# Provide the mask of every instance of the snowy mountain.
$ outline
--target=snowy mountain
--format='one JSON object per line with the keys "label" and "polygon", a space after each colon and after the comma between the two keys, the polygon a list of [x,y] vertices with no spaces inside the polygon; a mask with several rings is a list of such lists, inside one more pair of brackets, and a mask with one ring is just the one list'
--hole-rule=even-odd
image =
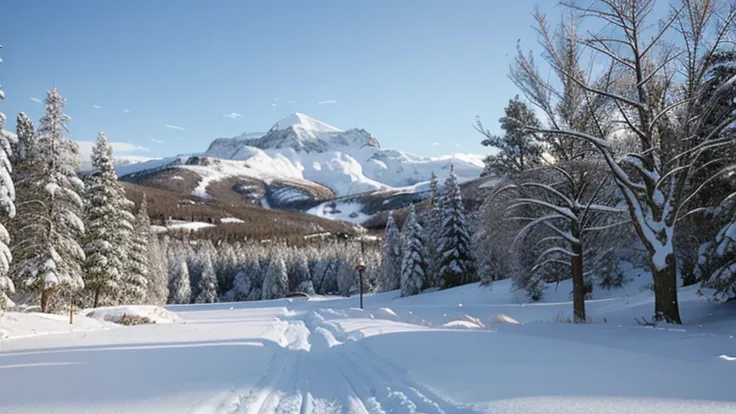
{"label": "snowy mountain", "polygon": [[[117,171],[121,178],[144,185],[155,182],[155,187],[172,189],[200,200],[230,199],[235,195],[242,200],[269,208],[300,211],[319,216],[361,224],[384,210],[402,208],[423,198],[433,171],[443,183],[452,164],[461,183],[477,178],[483,169],[482,155],[458,154],[436,157],[424,157],[402,151],[382,148],[377,138],[364,129],[358,128],[343,130],[300,113],[295,113],[277,122],[265,133],[246,133],[230,138],[216,138],[203,154],[180,155],[138,163],[118,166]],[[186,170],[187,182],[170,182],[168,176],[179,177],[168,173],[171,169]]]}
{"label": "snowy mountain", "polygon": [[477,177],[483,169],[482,155],[459,154],[433,158],[420,156],[397,150],[382,149],[377,138],[365,130],[358,128],[342,130],[300,113],[295,113],[279,121],[265,134],[259,138],[253,138],[253,134],[245,134],[232,138],[222,138],[215,140],[205,152],[205,156],[248,162],[276,175],[284,174],[292,178],[301,178],[329,187],[339,196],[411,186],[430,180],[433,170],[442,181],[447,174],[450,164],[454,165],[457,174],[462,181]]}

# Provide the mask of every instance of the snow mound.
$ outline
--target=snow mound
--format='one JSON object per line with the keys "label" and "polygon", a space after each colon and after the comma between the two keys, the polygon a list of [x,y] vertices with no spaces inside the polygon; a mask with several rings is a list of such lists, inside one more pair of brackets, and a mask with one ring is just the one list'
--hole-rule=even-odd
{"label": "snow mound", "polygon": [[61,315],[41,313],[0,312],[0,339],[13,339],[29,337],[40,335],[61,334],[82,331],[91,331],[108,329],[118,326],[107,322],[79,315],[75,315],[73,319],[73,323],[69,325],[69,315]]}
{"label": "snow mound", "polygon": [[501,323],[512,324],[516,324],[516,325],[520,324],[520,322],[509,316],[504,314],[499,314],[497,315],[496,315],[491,318],[491,322],[495,324]]}
{"label": "snow mound", "polygon": [[125,315],[143,317],[147,318],[157,324],[167,324],[180,321],[180,317],[175,313],[158,306],[150,305],[129,305],[127,306],[104,307],[87,309],[80,311],[81,315],[102,321],[118,323]]}
{"label": "snow mound", "polygon": [[456,321],[451,321],[442,325],[443,327],[452,328],[456,328],[477,329],[481,328],[483,327],[475,323],[465,320],[454,320]]}

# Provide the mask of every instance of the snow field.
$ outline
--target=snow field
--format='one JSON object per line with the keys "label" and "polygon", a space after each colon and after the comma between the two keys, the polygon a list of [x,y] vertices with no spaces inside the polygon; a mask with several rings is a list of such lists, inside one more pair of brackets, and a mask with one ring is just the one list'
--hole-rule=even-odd
{"label": "snow field", "polygon": [[[704,413],[736,412],[736,398],[733,394],[736,322],[736,306],[711,304],[688,288],[681,290],[684,326],[639,327],[632,318],[652,312],[652,293],[641,290],[642,281],[587,302],[593,324],[577,325],[556,322],[571,316],[570,285],[550,286],[543,303],[522,304],[506,280],[487,287],[472,285],[404,298],[396,291],[365,296],[365,310],[356,309],[358,298],[317,297],[253,302],[167,306],[182,319],[171,324],[124,327],[112,330],[7,340],[0,355],[0,412],[101,413],[121,412],[268,413]],[[84,388],[63,378],[85,378]],[[35,381],[16,381],[31,374]],[[110,386],[110,378],[123,385]]]}

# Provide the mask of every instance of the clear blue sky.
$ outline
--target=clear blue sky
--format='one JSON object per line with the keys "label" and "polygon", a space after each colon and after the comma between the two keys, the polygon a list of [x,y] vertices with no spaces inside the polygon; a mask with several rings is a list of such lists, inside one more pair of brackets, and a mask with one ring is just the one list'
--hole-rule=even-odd
{"label": "clear blue sky", "polygon": [[[22,110],[37,121],[44,107],[30,98],[45,98],[45,91],[55,85],[68,100],[67,112],[71,117],[71,139],[93,141],[98,131],[105,131],[111,141],[128,142],[150,149],[140,155],[160,156],[203,151],[213,138],[267,130],[271,125],[292,112],[301,112],[341,128],[362,127],[376,135],[384,147],[401,149],[428,156],[456,152],[486,153],[472,125],[477,114],[494,130],[508,99],[518,92],[506,75],[519,38],[526,49],[536,47],[536,35],[531,28],[534,0],[496,1],[489,0],[269,1],[221,0],[41,1],[4,1],[0,6],[0,41],[4,62],[0,67],[0,81],[8,97],[0,106],[10,119],[6,128],[13,129],[15,115]],[[243,116],[232,118],[222,116],[233,112]]]}

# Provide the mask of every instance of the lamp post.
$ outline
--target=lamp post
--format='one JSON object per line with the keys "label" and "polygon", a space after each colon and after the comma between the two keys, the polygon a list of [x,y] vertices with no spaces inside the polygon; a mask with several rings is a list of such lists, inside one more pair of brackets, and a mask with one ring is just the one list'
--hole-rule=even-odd
{"label": "lamp post", "polygon": [[359,285],[360,305],[360,309],[363,309],[363,293],[364,289],[363,286],[363,275],[366,268],[364,257],[364,247],[363,240],[364,239],[360,238],[361,252],[358,264],[356,265],[356,269],[359,274]]}

